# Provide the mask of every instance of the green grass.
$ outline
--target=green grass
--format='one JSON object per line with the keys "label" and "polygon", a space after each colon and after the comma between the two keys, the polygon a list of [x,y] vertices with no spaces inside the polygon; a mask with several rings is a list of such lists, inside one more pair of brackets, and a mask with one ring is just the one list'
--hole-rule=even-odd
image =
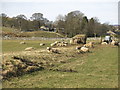
{"label": "green grass", "polygon": [[65,57],[65,55],[73,55],[76,57],[68,58],[65,59],[69,62],[65,63],[61,63],[55,67],[61,69],[64,68],[68,69],[71,68],[78,71],[78,73],[70,72],[62,72],[43,70],[44,71],[39,71],[29,74],[27,74],[23,76],[12,78],[8,81],[3,81],[3,88],[117,88],[118,86],[118,51],[117,53],[118,47],[114,47],[109,45],[97,45],[95,48],[91,49],[91,53],[87,53],[82,55],[80,54],[75,54],[71,52],[67,51],[66,52],[67,54],[63,53],[61,57],[58,54],[57,60],[58,59],[60,59],[62,57]]}
{"label": "green grass", "polygon": [[53,38],[62,37],[60,38],[64,37],[64,36],[58,33],[45,31],[40,31],[26,32],[22,32],[22,33],[18,30],[13,28],[7,27],[2,27],[2,31],[5,32],[2,34],[6,33],[14,36],[14,35],[28,37],[42,37],[49,38]]}
{"label": "green grass", "polygon": [[52,38],[53,38],[57,37],[55,38],[60,37],[65,37],[62,35],[54,32],[42,31],[35,31],[33,32],[24,32],[24,34],[29,36],[32,37],[32,36],[37,37],[41,37]]}
{"label": "green grass", "polygon": [[[23,51],[25,48],[30,47],[34,47],[36,49],[40,49],[45,48],[49,46],[51,46],[49,45],[55,41],[55,40],[3,40],[2,43],[2,49],[3,53],[6,52],[12,52]],[[40,46],[40,43],[45,43],[45,46]],[[27,43],[25,44],[20,44],[21,41],[23,41]]]}

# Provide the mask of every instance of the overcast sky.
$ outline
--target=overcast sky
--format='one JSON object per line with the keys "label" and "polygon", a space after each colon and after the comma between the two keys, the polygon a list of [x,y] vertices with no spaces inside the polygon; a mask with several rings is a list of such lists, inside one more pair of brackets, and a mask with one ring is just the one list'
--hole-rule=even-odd
{"label": "overcast sky", "polygon": [[3,0],[1,1],[0,2],[2,10],[2,13],[6,13],[8,16],[12,17],[21,14],[23,14],[28,17],[27,18],[31,17],[33,13],[42,13],[44,18],[46,18],[52,21],[54,21],[59,14],[65,15],[70,12],[73,11],[78,10],[80,11],[89,18],[93,17],[97,17],[101,23],[117,24],[118,22],[118,2],[119,0],[87,0]]}

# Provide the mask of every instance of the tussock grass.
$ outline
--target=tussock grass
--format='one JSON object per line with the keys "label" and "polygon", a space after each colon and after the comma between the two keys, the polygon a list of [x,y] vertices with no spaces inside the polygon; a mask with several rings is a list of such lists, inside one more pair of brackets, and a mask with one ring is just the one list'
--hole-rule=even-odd
{"label": "tussock grass", "polygon": [[[95,47],[90,49],[91,52],[89,53],[80,54],[76,53],[75,49],[76,45],[65,47],[55,47],[59,49],[61,53],[60,54],[48,53],[45,49],[46,45],[44,48],[37,48],[37,50],[30,52],[26,52],[19,50],[17,50],[21,52],[17,53],[24,57],[33,61],[42,62],[45,68],[45,70],[41,71],[37,71],[30,74],[27,74],[20,77],[17,77],[13,78],[9,81],[4,81],[3,83],[3,87],[10,88],[14,87],[15,88],[59,88],[117,88],[118,86],[118,47],[109,45],[98,45],[99,44],[95,45]],[[68,72],[56,71],[56,69],[61,70],[69,70],[71,69],[77,71],[77,73],[72,72]],[[11,55],[9,55],[4,58],[5,59],[9,59]],[[50,41],[46,43],[53,42],[55,41]],[[48,69],[55,69],[55,71],[51,70]],[[16,49],[15,52],[17,51]]]}

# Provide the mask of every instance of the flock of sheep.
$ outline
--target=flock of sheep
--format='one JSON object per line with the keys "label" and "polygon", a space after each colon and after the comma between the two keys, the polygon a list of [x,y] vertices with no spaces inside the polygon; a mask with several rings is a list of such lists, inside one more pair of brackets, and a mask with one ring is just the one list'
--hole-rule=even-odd
{"label": "flock of sheep", "polygon": [[105,42],[100,43],[103,45],[107,45],[108,44],[116,46],[120,46],[120,42],[119,42],[115,40],[111,40],[113,41],[109,43]]}
{"label": "flock of sheep", "polygon": [[[47,52],[55,53],[59,53],[59,50],[57,48],[53,48],[54,46],[65,47],[63,46],[68,46],[68,44],[72,44],[64,41],[55,41],[55,42],[50,44],[50,45],[51,46],[46,48]],[[85,44],[82,46],[76,46],[76,51],[79,53],[84,53],[89,52],[89,48],[93,48],[94,47],[94,43],[92,42],[88,42],[90,43]],[[114,45],[115,45],[119,46],[120,44],[118,41],[112,40],[113,41],[109,44]],[[24,51],[29,51],[34,50],[36,49],[32,47],[28,47],[24,49],[26,50]],[[103,45],[107,45],[109,43],[105,42],[100,43]],[[44,46],[45,44],[44,43],[40,43],[40,46]],[[24,42],[20,42],[20,44],[27,44]]]}
{"label": "flock of sheep", "polygon": [[[67,42],[63,41],[59,42],[61,41],[55,41],[55,42],[50,44],[50,45],[51,46],[46,48],[47,52],[55,53],[59,53],[59,50],[57,48],[53,48],[54,46],[65,47],[63,46],[67,46],[70,44]],[[82,53],[89,52],[89,48],[93,48],[94,47],[93,42],[88,42],[90,43],[85,44],[82,46],[76,46],[76,50],[78,53],[82,52],[80,53],[84,52]],[[36,49],[32,47],[27,47],[26,49],[25,47],[25,51],[31,51]],[[44,43],[40,43],[40,46],[44,46],[45,44]],[[20,42],[20,44],[27,44],[24,42]]]}

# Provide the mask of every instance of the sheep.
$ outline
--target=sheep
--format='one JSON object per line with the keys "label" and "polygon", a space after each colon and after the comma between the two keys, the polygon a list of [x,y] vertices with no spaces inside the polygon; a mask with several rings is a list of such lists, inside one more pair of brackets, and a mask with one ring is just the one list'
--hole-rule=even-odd
{"label": "sheep", "polygon": [[58,51],[58,49],[47,47],[48,52],[56,53],[60,53]]}
{"label": "sheep", "polygon": [[62,44],[60,43],[58,43],[57,46],[62,46]]}
{"label": "sheep", "polygon": [[70,41],[70,44],[73,44],[74,40],[72,38]]}
{"label": "sheep", "polygon": [[119,41],[118,46],[120,46],[120,42]]}
{"label": "sheep", "polygon": [[89,52],[89,48],[83,46],[83,47],[80,48],[80,51],[83,52]]}
{"label": "sheep", "polygon": [[115,45],[115,40],[112,40],[111,45]]}
{"label": "sheep", "polygon": [[50,51],[52,49],[49,47],[47,47],[47,50]]}
{"label": "sheep", "polygon": [[89,42],[89,43],[84,45],[84,47],[90,48],[88,47],[92,48],[95,46],[93,46],[93,42]]}
{"label": "sheep", "polygon": [[63,42],[65,41],[61,42],[64,44],[68,44],[68,42]]}
{"label": "sheep", "polygon": [[76,46],[76,50],[80,50],[81,46]]}
{"label": "sheep", "polygon": [[63,46],[67,46],[67,44],[63,44]]}
{"label": "sheep", "polygon": [[26,44],[26,43],[22,41],[22,42],[19,43],[21,44]]}
{"label": "sheep", "polygon": [[107,45],[107,42],[102,42],[101,44],[103,45]]}
{"label": "sheep", "polygon": [[40,46],[44,46],[45,44],[44,43],[40,43]]}
{"label": "sheep", "polygon": [[28,47],[24,49],[26,50],[24,51],[30,51],[35,49],[32,47]]}
{"label": "sheep", "polygon": [[60,41],[56,41],[53,43],[57,44],[61,42]]}
{"label": "sheep", "polygon": [[111,45],[114,45],[119,46],[119,42],[114,40],[112,40]]}
{"label": "sheep", "polygon": [[67,44],[59,43],[58,42],[57,46],[67,46]]}
{"label": "sheep", "polygon": [[56,45],[56,43],[52,43],[51,46],[51,47]]}

